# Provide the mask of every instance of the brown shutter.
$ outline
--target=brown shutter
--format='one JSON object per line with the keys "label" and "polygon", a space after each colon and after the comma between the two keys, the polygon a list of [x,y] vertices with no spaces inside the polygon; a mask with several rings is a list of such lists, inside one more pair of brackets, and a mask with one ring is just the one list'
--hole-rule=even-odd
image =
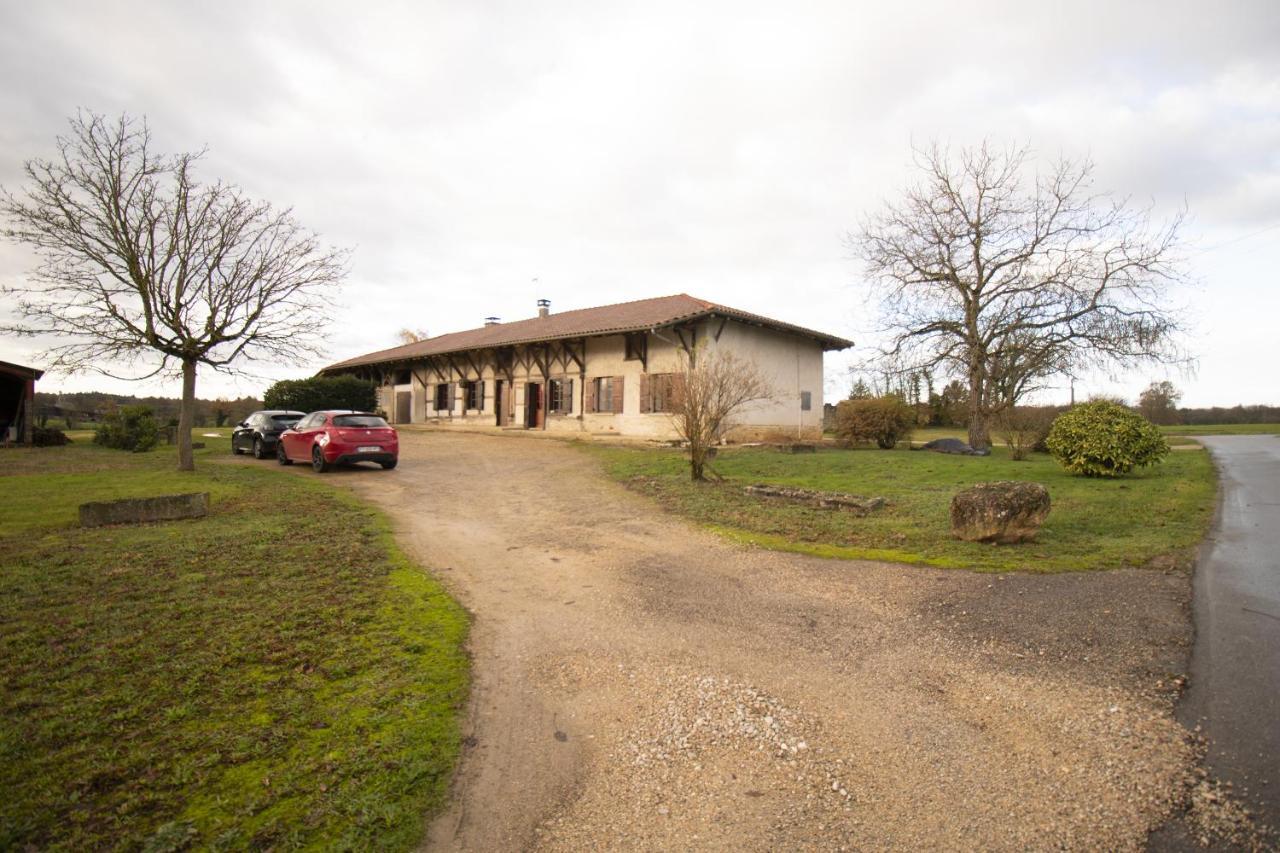
{"label": "brown shutter", "polygon": [[642,413],[649,413],[652,411],[651,398],[651,380],[649,374],[643,372],[640,377],[640,406],[639,411]]}
{"label": "brown shutter", "polygon": [[613,378],[613,412],[616,414],[624,412],[624,381],[623,377],[619,376]]}
{"label": "brown shutter", "polygon": [[588,413],[594,413],[596,410],[596,405],[597,379],[590,379],[585,382],[584,387],[584,411]]}
{"label": "brown shutter", "polygon": [[567,379],[562,384],[562,389],[564,389],[563,403],[562,404],[563,410],[566,414],[574,412],[574,379]]}
{"label": "brown shutter", "polygon": [[458,383],[451,382],[449,385],[449,412],[452,414],[456,408],[456,402]]}

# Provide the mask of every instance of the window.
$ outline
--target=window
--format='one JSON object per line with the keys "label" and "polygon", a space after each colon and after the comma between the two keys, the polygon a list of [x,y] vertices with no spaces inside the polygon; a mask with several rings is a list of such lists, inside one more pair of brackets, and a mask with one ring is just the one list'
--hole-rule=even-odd
{"label": "window", "polygon": [[614,381],[613,377],[600,377],[595,380],[596,384],[596,401],[595,412],[612,412],[614,409]]}
{"label": "window", "polygon": [[387,422],[381,417],[370,415],[340,415],[333,418],[333,426],[337,427],[360,428],[384,428],[388,427]]}
{"label": "window", "polygon": [[584,390],[584,411],[592,413],[621,413],[623,409],[624,391],[623,393],[624,378],[619,376],[613,377],[597,377],[588,381]]}
{"label": "window", "polygon": [[625,335],[625,360],[644,360],[647,348],[647,339],[645,333],[634,333]]}
{"label": "window", "polygon": [[802,411],[807,411],[811,410],[812,403],[810,391],[802,391],[800,394],[800,407]]}
{"label": "window", "polygon": [[653,374],[648,377],[648,395],[646,412],[672,412],[674,403],[673,396],[676,374]]}
{"label": "window", "polygon": [[440,383],[436,385],[435,392],[434,408],[437,412],[448,411],[452,408],[451,403],[450,387],[448,383]]}
{"label": "window", "polygon": [[395,371],[394,380],[394,384],[401,385],[411,383],[411,372],[407,369]]}
{"label": "window", "polygon": [[573,412],[573,393],[574,383],[572,379],[551,379],[548,385],[548,411],[556,413],[567,414]]}
{"label": "window", "polygon": [[465,410],[483,410],[484,400],[484,380],[478,380],[476,381],[467,381],[463,383],[465,403]]}

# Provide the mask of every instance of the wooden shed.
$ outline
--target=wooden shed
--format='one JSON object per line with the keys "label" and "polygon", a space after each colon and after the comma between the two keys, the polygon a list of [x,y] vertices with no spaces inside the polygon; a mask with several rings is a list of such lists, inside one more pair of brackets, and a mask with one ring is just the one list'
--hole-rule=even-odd
{"label": "wooden shed", "polygon": [[34,396],[35,382],[42,377],[43,371],[26,366],[0,361],[0,441],[7,443],[20,443],[27,444],[31,443],[34,418]]}

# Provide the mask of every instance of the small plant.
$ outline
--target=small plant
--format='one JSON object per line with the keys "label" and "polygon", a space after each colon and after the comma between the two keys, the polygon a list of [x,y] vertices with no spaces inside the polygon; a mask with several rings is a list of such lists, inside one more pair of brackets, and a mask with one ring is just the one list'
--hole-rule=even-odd
{"label": "small plant", "polygon": [[32,429],[31,445],[35,447],[41,447],[62,446],[68,444],[70,440],[61,429],[55,427],[37,426]]}
{"label": "small plant", "polygon": [[996,419],[996,432],[1002,438],[1009,449],[1011,459],[1018,461],[1025,460],[1032,451],[1046,452],[1045,442],[1059,410],[1049,407],[1014,407],[1001,412]]}
{"label": "small plant", "polygon": [[145,406],[123,406],[116,413],[106,416],[95,432],[94,443],[107,447],[138,452],[149,451],[157,445],[159,438],[159,430],[151,409]]}
{"label": "small plant", "polygon": [[1045,443],[1053,456],[1069,471],[1087,476],[1102,477],[1116,477],[1130,472],[1134,468],[1159,463],[1169,452],[1168,443],[1156,427],[1136,413],[1109,400],[1095,400],[1079,406],[1059,416],[1053,424]]}
{"label": "small plant", "polygon": [[837,439],[845,445],[874,441],[881,449],[893,449],[897,443],[910,435],[916,422],[916,411],[895,394],[880,397],[844,400],[836,406],[834,431]]}

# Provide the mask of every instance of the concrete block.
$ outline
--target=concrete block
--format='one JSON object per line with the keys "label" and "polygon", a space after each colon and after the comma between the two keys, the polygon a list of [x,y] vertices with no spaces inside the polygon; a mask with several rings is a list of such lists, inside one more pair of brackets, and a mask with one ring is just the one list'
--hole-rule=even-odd
{"label": "concrete block", "polygon": [[91,527],[114,524],[141,523],[199,517],[207,515],[209,493],[186,493],[145,498],[86,503],[79,506],[80,526]]}

